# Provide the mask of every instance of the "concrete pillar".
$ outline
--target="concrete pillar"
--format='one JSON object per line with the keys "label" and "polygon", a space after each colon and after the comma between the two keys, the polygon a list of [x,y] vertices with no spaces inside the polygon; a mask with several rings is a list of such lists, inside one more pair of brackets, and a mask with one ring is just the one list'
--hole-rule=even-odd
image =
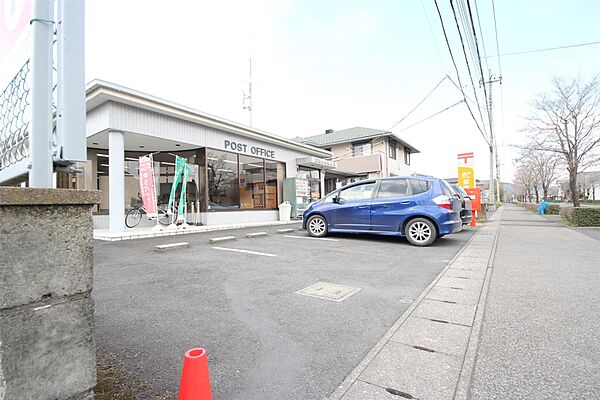
{"label": "concrete pillar", "polygon": [[109,227],[111,232],[123,232],[125,229],[125,210],[124,187],[124,136],[123,132],[115,131],[109,131],[109,184],[110,188],[109,193]]}
{"label": "concrete pillar", "polygon": [[92,262],[92,224],[91,207],[100,201],[100,191],[0,187],[0,246],[2,255],[0,259],[0,399],[43,399],[72,400],[93,399],[93,389],[96,382],[93,301],[90,296],[93,285]]}

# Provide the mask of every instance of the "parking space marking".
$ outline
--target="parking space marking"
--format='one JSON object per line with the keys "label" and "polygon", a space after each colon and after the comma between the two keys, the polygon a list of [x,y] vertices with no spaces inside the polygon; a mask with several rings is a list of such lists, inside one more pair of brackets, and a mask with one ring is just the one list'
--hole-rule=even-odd
{"label": "parking space marking", "polygon": [[337,239],[325,238],[310,237],[304,236],[286,235],[284,235],[284,237],[289,238],[306,239],[313,240],[332,241],[338,241]]}
{"label": "parking space marking", "polygon": [[267,253],[258,252],[247,250],[229,248],[219,247],[212,247],[212,249],[235,252],[251,254],[264,256],[271,257],[278,257],[278,255]]}

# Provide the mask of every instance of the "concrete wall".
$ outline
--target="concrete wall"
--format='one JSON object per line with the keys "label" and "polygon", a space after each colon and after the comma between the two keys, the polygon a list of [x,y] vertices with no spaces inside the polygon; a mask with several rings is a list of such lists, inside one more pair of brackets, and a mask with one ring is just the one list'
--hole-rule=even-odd
{"label": "concrete wall", "polygon": [[98,191],[0,187],[0,244],[1,248],[0,269],[0,399],[92,399],[96,381],[93,302],[90,296],[92,288],[92,224],[91,207],[101,199]]}

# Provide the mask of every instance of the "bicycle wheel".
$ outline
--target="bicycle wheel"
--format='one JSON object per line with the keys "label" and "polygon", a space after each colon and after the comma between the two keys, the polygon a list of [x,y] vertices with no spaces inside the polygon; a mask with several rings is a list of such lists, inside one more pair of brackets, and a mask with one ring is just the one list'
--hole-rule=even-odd
{"label": "bicycle wheel", "polygon": [[140,209],[136,208],[131,210],[127,213],[125,220],[125,223],[127,227],[132,228],[136,226],[140,222],[142,215],[142,213]]}
{"label": "bicycle wheel", "polygon": [[168,213],[167,207],[163,205],[158,206],[158,220],[161,225],[168,225],[172,224],[175,220],[176,216],[176,211],[172,211],[171,213]]}

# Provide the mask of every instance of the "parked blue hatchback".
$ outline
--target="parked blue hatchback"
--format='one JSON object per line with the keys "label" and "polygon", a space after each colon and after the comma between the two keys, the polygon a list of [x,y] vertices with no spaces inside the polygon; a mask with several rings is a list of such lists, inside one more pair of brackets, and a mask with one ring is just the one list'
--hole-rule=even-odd
{"label": "parked blue hatchback", "polygon": [[447,182],[441,179],[427,177],[411,176],[409,177],[390,177],[360,181],[346,186],[331,193],[322,199],[310,205],[303,214],[302,227],[307,230],[310,236],[321,237],[334,232],[359,233],[399,236],[405,236],[413,246],[430,246],[437,238],[460,230],[462,225],[460,217],[461,202],[456,196]]}

